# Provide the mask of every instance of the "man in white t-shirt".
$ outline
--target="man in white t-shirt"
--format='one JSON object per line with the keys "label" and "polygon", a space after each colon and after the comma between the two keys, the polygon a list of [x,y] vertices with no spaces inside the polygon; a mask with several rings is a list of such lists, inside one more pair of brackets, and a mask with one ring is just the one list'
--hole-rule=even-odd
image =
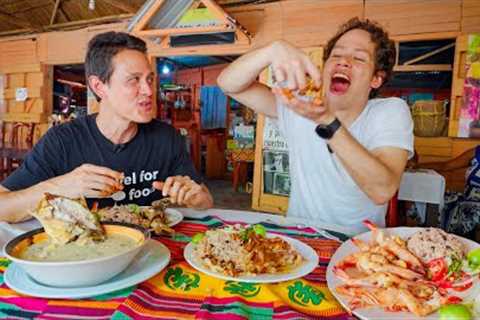
{"label": "man in white t-shirt", "polygon": [[[218,84],[226,93],[242,103],[272,118],[277,118],[280,129],[287,141],[289,149],[292,188],[288,215],[305,218],[317,223],[335,224],[361,231],[365,229],[361,222],[367,218],[381,226],[385,225],[386,205],[397,190],[408,158],[413,152],[413,124],[408,107],[404,101],[397,98],[375,99],[378,89],[390,78],[395,60],[395,47],[385,31],[374,22],[354,18],[341,26],[337,34],[327,43],[324,53],[324,65],[322,73],[302,51],[283,41],[277,41],[246,54],[227,67],[218,78]],[[285,84],[289,90],[304,89],[309,76],[318,88],[323,84],[324,92],[323,101],[306,102],[279,88],[270,89],[255,80],[268,65],[272,68],[276,80]]]}

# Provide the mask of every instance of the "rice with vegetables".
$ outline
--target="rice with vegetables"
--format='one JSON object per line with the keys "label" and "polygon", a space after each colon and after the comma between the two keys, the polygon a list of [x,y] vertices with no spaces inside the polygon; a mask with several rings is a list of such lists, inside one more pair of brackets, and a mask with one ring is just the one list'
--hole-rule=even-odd
{"label": "rice with vegetables", "polygon": [[413,234],[407,241],[407,248],[413,253],[424,263],[426,263],[436,258],[453,257],[459,260],[464,258],[466,250],[465,246],[458,238],[451,234],[449,234],[442,230],[437,228],[427,228]]}
{"label": "rice with vegetables", "polygon": [[195,257],[202,261],[204,265],[213,271],[221,273],[229,276],[246,275],[254,275],[266,273],[271,274],[275,273],[286,272],[296,267],[302,263],[304,259],[289,243],[278,237],[266,237],[253,232],[251,228],[245,228],[237,226],[207,231],[204,236],[195,247],[193,253]]}

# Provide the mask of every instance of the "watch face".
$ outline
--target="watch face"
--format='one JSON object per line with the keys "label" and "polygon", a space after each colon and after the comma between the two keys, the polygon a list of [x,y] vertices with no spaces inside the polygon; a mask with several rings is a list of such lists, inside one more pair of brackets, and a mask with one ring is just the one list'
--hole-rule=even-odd
{"label": "watch face", "polygon": [[322,138],[327,140],[331,138],[332,138],[336,131],[340,128],[341,124],[339,120],[336,117],[335,119],[332,123],[328,124],[319,124],[315,129],[316,133]]}
{"label": "watch face", "polygon": [[326,125],[318,125],[316,128],[316,133],[322,138],[327,139],[331,138],[331,137],[333,133],[331,129]]}

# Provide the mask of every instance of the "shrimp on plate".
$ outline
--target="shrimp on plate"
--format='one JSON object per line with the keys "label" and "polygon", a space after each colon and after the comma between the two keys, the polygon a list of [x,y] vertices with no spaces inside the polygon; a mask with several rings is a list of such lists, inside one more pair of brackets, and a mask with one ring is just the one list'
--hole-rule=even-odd
{"label": "shrimp on plate", "polygon": [[417,297],[410,291],[406,289],[393,287],[381,288],[370,288],[346,285],[342,285],[336,288],[338,293],[352,297],[350,304],[351,309],[375,306],[380,306],[384,308],[388,311],[400,311],[407,310],[418,316],[425,316],[434,312],[441,306],[443,299],[438,292],[434,291],[432,293],[428,298]]}
{"label": "shrimp on plate", "polygon": [[336,291],[341,294],[352,298],[349,304],[352,309],[371,306],[379,306],[388,311],[409,311],[418,316],[425,316],[436,311],[446,301],[445,292],[441,290],[427,278],[426,268],[420,260],[407,248],[406,241],[397,236],[387,234],[372,223],[368,221],[364,223],[370,228],[372,237],[371,241],[365,241],[358,238],[352,238],[352,242],[360,250],[345,257],[333,267],[333,273],[345,283],[337,287]]}

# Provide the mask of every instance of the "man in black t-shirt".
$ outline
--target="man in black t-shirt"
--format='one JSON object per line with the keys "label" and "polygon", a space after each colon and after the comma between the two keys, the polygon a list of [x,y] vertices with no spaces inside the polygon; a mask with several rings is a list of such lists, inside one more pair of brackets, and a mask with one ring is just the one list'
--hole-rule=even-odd
{"label": "man in black t-shirt", "polygon": [[210,208],[214,204],[211,195],[194,168],[186,149],[184,140],[173,127],[153,119],[152,99],[154,74],[147,59],[145,42],[126,33],[108,32],[96,36],[89,43],[85,64],[88,85],[100,104],[99,113],[79,118],[68,123],[51,128],[34,147],[21,166],[0,185],[0,221],[16,222],[28,218],[28,211],[34,208],[46,192],[73,198],[86,197],[88,202],[98,201],[101,207],[113,205],[115,201],[110,197],[115,191],[123,190],[123,199],[116,203],[134,203],[147,206],[154,200],[167,196],[175,203],[198,209]]}

